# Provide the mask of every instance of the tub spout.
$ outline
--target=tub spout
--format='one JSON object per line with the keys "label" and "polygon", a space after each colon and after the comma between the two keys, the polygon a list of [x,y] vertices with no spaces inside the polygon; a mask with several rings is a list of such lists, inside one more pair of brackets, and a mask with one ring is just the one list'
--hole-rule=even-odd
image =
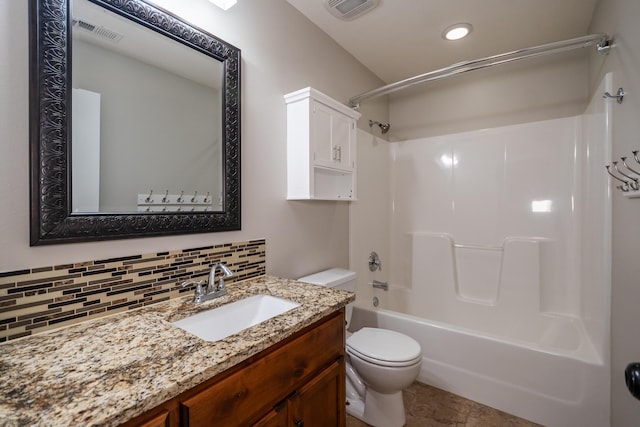
{"label": "tub spout", "polygon": [[371,285],[375,288],[382,289],[386,291],[388,291],[388,283],[375,280],[374,280],[369,284]]}

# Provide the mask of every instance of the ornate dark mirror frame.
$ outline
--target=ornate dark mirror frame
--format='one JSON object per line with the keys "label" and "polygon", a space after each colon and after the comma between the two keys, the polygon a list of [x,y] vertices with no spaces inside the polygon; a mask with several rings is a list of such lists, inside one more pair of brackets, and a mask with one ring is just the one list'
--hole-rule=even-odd
{"label": "ornate dark mirror frame", "polygon": [[30,202],[31,246],[38,245],[176,234],[228,231],[241,229],[240,188],[240,53],[239,49],[142,0],[89,0],[92,2],[222,62],[224,69],[222,121],[225,127],[223,133],[223,212],[149,214],[119,213],[76,214],[71,211],[71,53],[71,25],[70,0],[30,0],[29,8],[30,66],[30,162],[31,198]]}

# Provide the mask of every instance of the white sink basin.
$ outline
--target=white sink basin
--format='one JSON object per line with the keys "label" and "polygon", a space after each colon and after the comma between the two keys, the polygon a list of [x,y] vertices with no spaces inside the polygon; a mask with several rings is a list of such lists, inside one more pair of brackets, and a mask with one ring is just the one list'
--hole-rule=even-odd
{"label": "white sink basin", "polygon": [[299,306],[300,304],[284,299],[267,295],[255,295],[250,297],[227,304],[177,321],[172,324],[204,340],[213,342],[227,337]]}

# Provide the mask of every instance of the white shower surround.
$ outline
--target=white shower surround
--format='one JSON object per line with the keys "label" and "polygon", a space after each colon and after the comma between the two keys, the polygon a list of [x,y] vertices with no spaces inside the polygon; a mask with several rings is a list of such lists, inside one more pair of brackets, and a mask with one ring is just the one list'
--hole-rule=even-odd
{"label": "white shower surround", "polygon": [[[386,144],[364,133],[359,133],[358,156],[360,160],[358,184],[362,201],[352,205],[351,268],[358,272],[358,294],[355,327],[371,324],[404,332],[421,342],[425,358],[420,379],[435,386],[549,426],[606,426],[609,422],[610,214],[609,184],[603,166],[610,160],[610,104],[599,96],[611,87],[609,74],[582,116]],[[372,273],[360,261],[372,250],[378,250],[387,269]],[[365,235],[365,224],[376,224],[376,209],[381,220],[389,222],[389,229]],[[380,199],[370,203],[364,197],[374,186],[379,196],[388,194],[384,213]],[[373,279],[390,281],[390,292],[373,290],[368,284]],[[390,160],[385,166],[380,151],[386,145]],[[381,301],[378,310],[370,305],[374,295]],[[361,167],[368,160],[378,164]]]}

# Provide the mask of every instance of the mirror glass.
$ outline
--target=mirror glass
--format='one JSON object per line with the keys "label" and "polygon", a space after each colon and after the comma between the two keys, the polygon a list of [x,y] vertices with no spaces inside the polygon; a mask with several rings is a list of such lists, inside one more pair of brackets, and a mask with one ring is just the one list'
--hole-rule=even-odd
{"label": "mirror glass", "polygon": [[222,114],[221,110],[222,62],[215,59],[86,0],[74,0],[72,14],[72,149],[72,212],[125,212],[222,211]]}
{"label": "mirror glass", "polygon": [[240,50],[218,38],[143,0],[30,0],[30,111],[31,245],[201,232],[240,230]]}

